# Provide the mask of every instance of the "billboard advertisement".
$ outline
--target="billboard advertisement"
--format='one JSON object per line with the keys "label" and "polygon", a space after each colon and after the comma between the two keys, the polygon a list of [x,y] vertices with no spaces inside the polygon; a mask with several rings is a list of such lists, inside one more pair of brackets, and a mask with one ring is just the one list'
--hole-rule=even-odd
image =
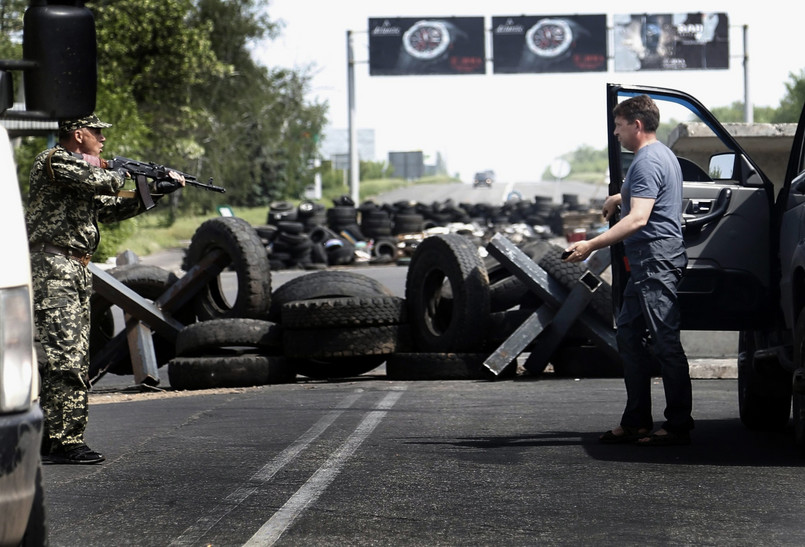
{"label": "billboard advertisement", "polygon": [[615,15],[613,20],[614,26],[614,71],[707,69],[729,69],[729,47],[728,18],[726,13],[687,13],[685,14],[649,14]]}
{"label": "billboard advertisement", "polygon": [[607,27],[606,14],[594,15],[550,16],[497,16],[492,18],[493,71],[498,73],[586,72],[607,70]]}
{"label": "billboard advertisement", "polygon": [[369,59],[370,75],[424,75],[485,74],[485,34],[483,17],[416,17],[412,18],[369,18]]}

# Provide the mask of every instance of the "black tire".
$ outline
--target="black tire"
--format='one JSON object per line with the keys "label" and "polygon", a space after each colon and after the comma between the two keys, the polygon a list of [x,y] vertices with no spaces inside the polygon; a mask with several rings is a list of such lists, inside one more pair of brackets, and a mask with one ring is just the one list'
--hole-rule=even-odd
{"label": "black tire", "polygon": [[274,323],[263,320],[243,318],[226,318],[199,322],[189,325],[179,332],[176,342],[176,355],[183,357],[210,355],[224,355],[236,353],[257,353],[265,355],[271,355],[282,354],[282,334],[281,327]]}
{"label": "black tire", "polygon": [[396,245],[393,241],[386,239],[378,239],[373,244],[371,253],[373,258],[383,258],[387,257],[391,260],[394,260],[398,254],[398,250]]}
{"label": "black tire", "polygon": [[186,271],[200,262],[203,257],[215,250],[222,250],[227,257],[227,263],[237,274],[237,294],[234,302],[230,302],[222,290],[222,282],[219,274],[201,289],[195,299],[196,313],[202,321],[216,318],[237,317],[261,319],[265,317],[269,307],[271,294],[271,281],[269,259],[260,238],[250,224],[244,220],[236,217],[221,217],[205,221],[196,231],[187,250],[183,267]]}
{"label": "black tire", "polygon": [[290,359],[297,373],[308,378],[317,380],[340,379],[357,376],[371,371],[382,365],[386,359],[386,355],[370,355],[366,356],[356,356],[345,358],[313,359]]}
{"label": "black tire", "polygon": [[[490,308],[491,312],[502,312],[521,305],[524,299],[528,297],[530,292],[524,283],[514,276],[509,276],[501,279],[490,285]],[[534,297],[529,299],[533,303],[538,297],[534,294]]]}
{"label": "black tire", "polygon": [[[91,322],[90,327],[90,363],[89,375],[92,380],[105,368],[107,372],[119,375],[132,374],[131,358],[128,345],[124,344],[119,352],[110,363],[92,363],[92,358],[102,351],[122,327],[116,329],[115,316],[120,310],[109,301],[98,293],[94,293],[90,299]],[[140,264],[132,264],[111,269],[107,272],[116,279],[145,299],[153,301],[160,297],[178,278],[172,273],[156,266]],[[153,343],[158,365],[162,366],[175,356],[175,347],[173,341],[153,333]],[[185,325],[195,322],[195,314],[190,307],[185,307],[172,314],[174,318]]]}
{"label": "black tire", "polygon": [[268,319],[277,322],[281,321],[281,309],[284,304],[295,301],[321,298],[393,296],[392,292],[379,282],[365,275],[354,272],[325,270],[303,275],[288,281],[276,289],[272,295]]}
{"label": "black tire", "polygon": [[764,333],[756,331],[741,331],[739,335],[738,378],[739,412],[742,423],[750,430],[765,431],[780,431],[787,427],[791,413],[792,399],[792,374],[772,358],[759,361],[754,358],[755,349],[767,346],[763,343]]}
{"label": "black tire", "polygon": [[[419,351],[431,353],[471,353],[483,349],[488,327],[490,308],[490,300],[488,278],[481,258],[475,245],[463,236],[455,234],[429,236],[417,246],[410,263],[406,281],[406,297],[414,344]],[[445,297],[449,289],[450,298]]]}
{"label": "black tire", "polygon": [[47,527],[47,514],[45,504],[42,471],[42,466],[40,462],[37,468],[35,482],[35,493],[31,510],[25,532],[20,547],[40,547],[49,545]]}
{"label": "black tire", "polygon": [[291,357],[309,359],[327,359],[335,357],[344,357],[378,355],[388,355],[411,346],[406,342],[409,334],[405,325],[384,325],[375,327],[314,329],[308,330],[285,330],[283,336],[284,340],[285,354]]}
{"label": "black tire", "polygon": [[[562,261],[561,256],[563,248],[552,244],[543,255],[538,264],[564,287],[571,291],[578,284],[581,276],[588,270],[578,263],[567,263]],[[593,294],[588,308],[609,325],[614,325],[612,291],[609,283],[602,281],[599,287]]]}
{"label": "black tire", "polygon": [[168,365],[169,383],[174,389],[185,390],[244,387],[295,382],[296,372],[283,356],[247,355],[199,357],[175,357]]}
{"label": "black tire", "polygon": [[[792,382],[793,415],[793,419],[795,442],[801,456],[805,456],[805,394],[793,391],[793,384]],[[794,373],[798,375],[805,372],[805,310],[801,310],[796,322],[793,336],[794,340],[793,356],[794,360],[794,367],[798,370]]]}
{"label": "black tire", "polygon": [[[497,378],[483,363],[488,356],[488,353],[398,353],[389,357],[386,362],[386,373],[388,378],[392,380],[414,381],[419,380],[493,380]],[[516,373],[516,366],[510,366],[502,373],[501,377],[509,377]]]}
{"label": "black tire", "polygon": [[282,326],[287,329],[306,329],[373,326],[401,324],[406,322],[406,313],[405,302],[402,298],[391,296],[377,296],[375,297],[351,297],[315,299],[290,302],[282,306]]}

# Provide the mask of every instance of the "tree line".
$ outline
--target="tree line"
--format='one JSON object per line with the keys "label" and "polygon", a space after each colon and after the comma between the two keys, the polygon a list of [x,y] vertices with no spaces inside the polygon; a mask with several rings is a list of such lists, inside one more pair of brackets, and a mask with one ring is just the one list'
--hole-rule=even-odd
{"label": "tree line", "polygon": [[[104,155],[119,155],[165,164],[227,187],[226,202],[234,206],[263,206],[275,200],[301,196],[304,187],[313,181],[313,159],[317,151],[317,138],[327,121],[327,104],[308,100],[312,66],[296,69],[265,67],[256,62],[249,51],[255,43],[278,36],[282,24],[271,19],[267,0],[93,0],[85,3],[95,17],[98,51],[98,86],[96,111],[100,118],[115,125],[105,132],[109,138]],[[21,58],[21,27],[28,0],[0,0],[0,58]],[[183,191],[175,206],[182,210],[199,213],[210,212],[220,195],[192,189]],[[23,191],[27,190],[27,176],[34,156],[47,146],[44,138],[28,138],[15,151]]]}

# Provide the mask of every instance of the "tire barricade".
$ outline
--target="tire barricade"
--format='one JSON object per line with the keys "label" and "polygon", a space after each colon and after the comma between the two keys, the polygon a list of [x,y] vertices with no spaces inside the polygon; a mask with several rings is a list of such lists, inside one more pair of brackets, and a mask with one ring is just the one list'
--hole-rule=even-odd
{"label": "tire barricade", "polygon": [[[343,379],[371,372],[385,364],[385,376],[395,380],[493,380],[483,361],[543,303],[521,281],[491,257],[482,258],[476,239],[452,232],[425,237],[412,254],[407,273],[404,297],[395,295],[378,281],[353,270],[328,269],[302,274],[271,291],[271,271],[274,263],[264,251],[267,237],[276,243],[289,236],[304,236],[312,248],[336,234],[331,228],[317,224],[308,235],[302,222],[281,219],[274,229],[254,228],[240,218],[224,217],[203,222],[192,238],[182,266],[186,271],[213,249],[222,251],[229,263],[225,270],[237,276],[237,295],[231,302],[224,293],[221,278],[213,279],[173,316],[185,325],[174,343],[153,336],[159,366],[167,365],[171,388],[187,390],[292,383],[300,376],[313,380]],[[580,334],[572,332],[562,342],[551,359],[555,374],[579,376],[619,376],[622,369]],[[561,262],[562,248],[542,240],[523,243],[520,248],[558,282],[570,289],[586,270],[581,265]],[[157,267],[136,264],[113,269],[112,274],[140,295],[155,301],[178,277]],[[91,352],[98,351],[115,333],[109,303],[96,296],[92,301]],[[584,313],[597,313],[611,322],[611,287],[606,283]],[[363,227],[392,231],[391,218],[376,207],[365,207],[377,221]],[[128,354],[121,354],[107,372],[130,375]],[[518,375],[517,367],[509,367],[499,378]],[[343,203],[339,215],[347,216],[354,207]],[[287,209],[278,209],[274,214],[289,218]],[[424,217],[421,212],[405,213]],[[441,209],[443,215],[456,213]]]}
{"label": "tire barricade", "polygon": [[[450,230],[465,234],[472,233],[477,239],[488,238],[502,230],[517,231],[523,239],[548,237],[551,233],[560,234],[568,228],[563,225],[563,214],[583,211],[576,195],[564,195],[562,205],[553,205],[550,200],[538,196],[532,201],[517,199],[498,205],[483,203],[457,203],[450,199],[430,204],[404,201],[381,205],[369,200],[358,205],[347,195],[334,199],[331,207],[307,200],[296,206],[286,201],[271,202],[265,225],[255,227],[266,249],[272,270],[291,269],[313,270],[359,263],[380,264],[410,259],[417,244],[428,236]],[[596,230],[595,226],[589,224],[588,229]]]}

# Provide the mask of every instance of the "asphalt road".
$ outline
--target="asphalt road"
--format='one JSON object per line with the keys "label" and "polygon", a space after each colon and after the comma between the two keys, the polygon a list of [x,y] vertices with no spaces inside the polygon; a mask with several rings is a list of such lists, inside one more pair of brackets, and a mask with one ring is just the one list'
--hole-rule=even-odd
{"label": "asphalt road", "polygon": [[[805,545],[803,463],[792,447],[792,433],[763,434],[746,431],[736,417],[736,380],[695,380],[694,387],[696,427],[693,445],[681,447],[604,446],[596,443],[597,435],[617,423],[624,397],[621,379],[572,380],[547,377],[490,382],[403,382],[386,380],[382,368],[359,378],[338,382],[303,382],[213,393],[92,395],[89,445],[105,453],[108,461],[96,466],[45,466],[44,473],[52,546],[165,545],[633,545]],[[655,385],[655,402],[662,401],[660,383]]]}

